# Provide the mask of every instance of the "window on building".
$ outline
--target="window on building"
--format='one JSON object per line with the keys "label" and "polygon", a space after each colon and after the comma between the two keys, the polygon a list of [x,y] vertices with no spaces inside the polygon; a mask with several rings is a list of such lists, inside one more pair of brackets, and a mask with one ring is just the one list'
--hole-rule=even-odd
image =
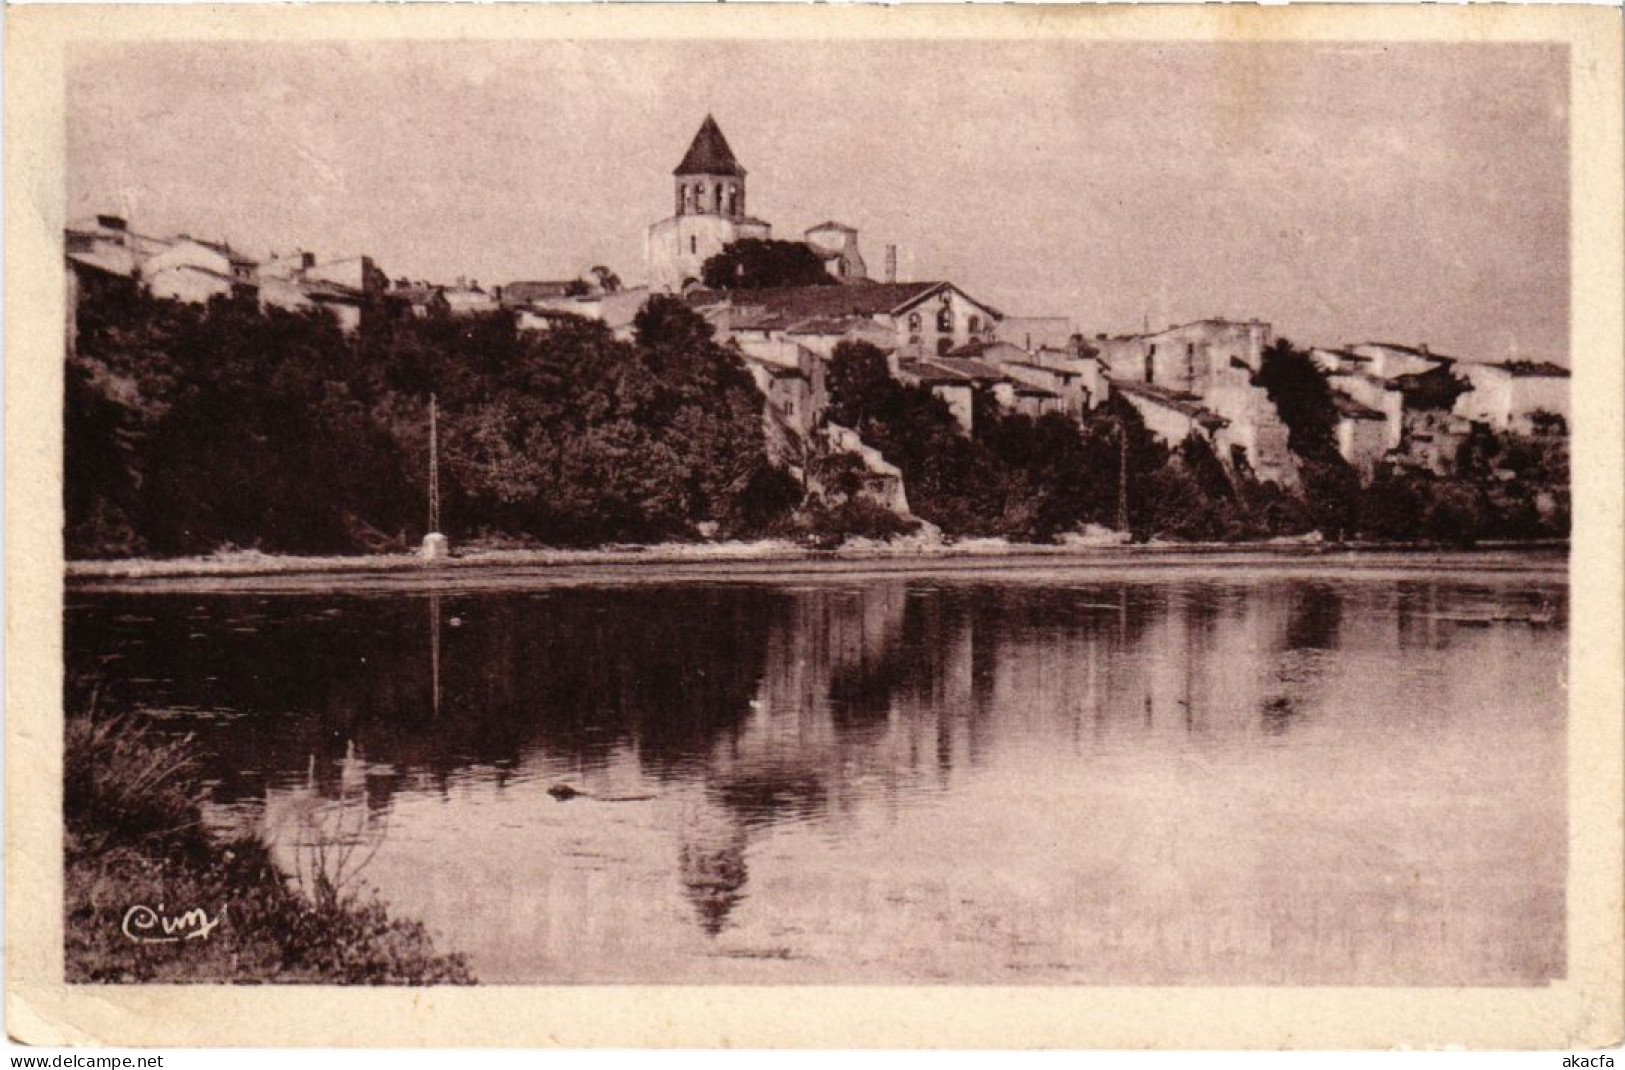
{"label": "window on building", "polygon": [[949,337],[941,337],[937,340],[936,347],[936,351],[939,356],[946,355],[952,347],[952,339]]}
{"label": "window on building", "polygon": [[723,203],[724,191],[722,185],[719,183],[713,187],[714,201],[714,210],[717,214],[721,214],[723,210]]}
{"label": "window on building", "polygon": [[697,254],[697,236],[690,236],[690,254]]}
{"label": "window on building", "polygon": [[978,334],[981,330],[981,322],[980,317],[976,315],[971,315],[968,321],[968,332],[973,336]]}
{"label": "window on building", "polygon": [[921,315],[917,312],[910,314],[908,318],[908,331],[917,333],[921,330],[922,324]]}
{"label": "window on building", "polygon": [[939,333],[951,333],[953,329],[952,309],[944,305],[938,312],[936,318],[936,328]]}

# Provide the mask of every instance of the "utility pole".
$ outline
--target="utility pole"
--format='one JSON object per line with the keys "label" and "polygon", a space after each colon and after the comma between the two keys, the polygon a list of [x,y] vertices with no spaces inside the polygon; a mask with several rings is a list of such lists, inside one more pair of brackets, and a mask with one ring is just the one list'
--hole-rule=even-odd
{"label": "utility pole", "polygon": [[420,556],[427,561],[436,561],[449,555],[449,546],[445,537],[440,531],[440,501],[438,469],[437,397],[431,393],[429,401],[429,427],[428,532],[425,536],[420,551]]}
{"label": "utility pole", "polygon": [[431,533],[440,531],[440,509],[438,479],[437,410],[437,397],[432,392],[429,401],[429,491],[428,500],[429,508],[428,529]]}

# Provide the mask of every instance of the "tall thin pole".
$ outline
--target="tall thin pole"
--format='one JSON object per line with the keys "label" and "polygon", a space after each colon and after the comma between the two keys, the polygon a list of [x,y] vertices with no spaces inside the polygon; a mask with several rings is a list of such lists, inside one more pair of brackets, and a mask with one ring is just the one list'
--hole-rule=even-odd
{"label": "tall thin pole", "polygon": [[1120,420],[1116,425],[1119,450],[1119,471],[1117,512],[1118,530],[1127,531],[1129,526],[1128,517],[1128,470],[1125,428]]}
{"label": "tall thin pole", "polygon": [[434,717],[438,719],[441,703],[440,659],[441,647],[440,610],[440,595],[432,591],[429,602],[431,642],[431,662],[432,706]]}
{"label": "tall thin pole", "polygon": [[429,439],[429,529],[431,533],[438,532],[440,527],[440,506],[438,482],[437,406],[436,396],[431,394],[429,408],[430,424]]}

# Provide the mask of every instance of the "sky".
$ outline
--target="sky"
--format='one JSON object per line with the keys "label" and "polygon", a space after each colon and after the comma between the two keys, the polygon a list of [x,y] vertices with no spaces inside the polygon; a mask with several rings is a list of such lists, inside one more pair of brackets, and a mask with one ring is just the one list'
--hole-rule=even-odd
{"label": "sky", "polygon": [[83,46],[69,64],[67,124],[68,217],[119,210],[143,233],[223,238],[255,255],[304,248],[325,258],[368,253],[393,277],[504,281],[573,277],[595,263],[640,282],[645,228],[673,210],[672,172],[707,111],[715,116],[748,174],[749,208],[787,238],[829,218],[857,227],[871,275],[881,274],[886,244],[898,245],[902,279],[947,279],[1008,314],[1068,316],[1084,333],[1125,333],[1213,316],[1263,319],[1300,345],[1396,340],[1467,358],[1568,360],[1568,88],[1566,47],[1540,44],[1240,44],[916,41],[836,42],[446,42],[394,43],[181,42]]}

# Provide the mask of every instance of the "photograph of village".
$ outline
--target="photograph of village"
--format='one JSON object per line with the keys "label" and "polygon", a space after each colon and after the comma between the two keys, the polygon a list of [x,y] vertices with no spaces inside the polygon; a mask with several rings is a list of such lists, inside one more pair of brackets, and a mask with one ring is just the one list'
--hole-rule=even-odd
{"label": "photograph of village", "polygon": [[1568,56],[1563,45],[992,41],[684,42],[84,43],[68,67],[64,445],[66,974],[71,983],[1545,985],[1564,977],[1570,390]]}

